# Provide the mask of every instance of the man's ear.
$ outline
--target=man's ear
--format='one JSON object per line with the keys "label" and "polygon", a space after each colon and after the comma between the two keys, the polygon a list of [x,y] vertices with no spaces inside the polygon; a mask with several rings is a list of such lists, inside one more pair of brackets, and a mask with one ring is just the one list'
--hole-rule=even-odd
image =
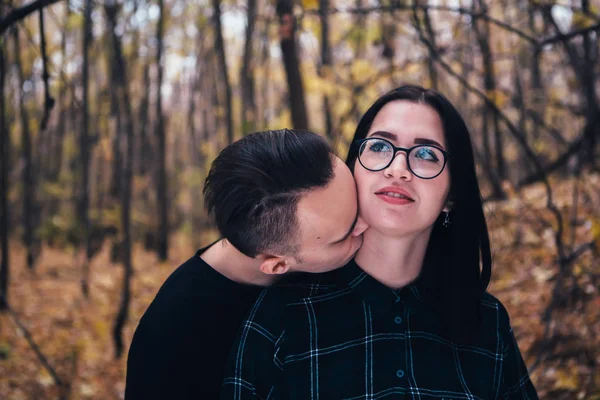
{"label": "man's ear", "polygon": [[261,272],[270,275],[276,275],[283,274],[289,271],[290,265],[290,260],[286,257],[270,255],[264,255],[261,263],[259,268]]}

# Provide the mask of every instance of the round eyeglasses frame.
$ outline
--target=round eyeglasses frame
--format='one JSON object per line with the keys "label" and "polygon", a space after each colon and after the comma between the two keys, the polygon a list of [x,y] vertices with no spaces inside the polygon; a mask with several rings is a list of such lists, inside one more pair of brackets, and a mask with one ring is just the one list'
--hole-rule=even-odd
{"label": "round eyeglasses frame", "polygon": [[[363,139],[357,140],[352,144],[360,147],[358,147],[357,157],[361,165],[366,169],[373,172],[381,171],[389,167],[395,159],[398,152],[401,151],[406,153],[406,159],[408,168],[412,174],[421,179],[428,180],[433,179],[440,175],[444,170],[446,164],[451,155],[451,153],[440,148],[440,147],[433,145],[417,145],[410,148],[404,148],[396,146],[388,140],[378,137],[371,137]],[[440,151],[444,156],[442,169],[437,174],[431,177],[423,177],[413,171],[410,165],[410,153],[414,150],[423,147],[433,147]],[[366,167],[363,163],[360,157],[361,151],[360,151],[364,143],[373,140],[383,141],[390,145],[394,149],[393,155],[388,164],[381,168],[373,169]]]}

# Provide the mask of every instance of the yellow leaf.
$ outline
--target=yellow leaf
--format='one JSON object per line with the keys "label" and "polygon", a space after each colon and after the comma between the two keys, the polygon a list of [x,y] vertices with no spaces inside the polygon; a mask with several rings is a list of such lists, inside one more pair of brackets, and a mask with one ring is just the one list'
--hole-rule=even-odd
{"label": "yellow leaf", "polygon": [[600,249],[600,220],[596,219],[592,219],[592,225],[591,229],[592,237],[596,245],[597,246],[595,247]]}
{"label": "yellow leaf", "polygon": [[52,385],[54,384],[54,380],[52,376],[44,369],[42,369],[38,375],[37,380],[43,387],[47,387]]}
{"label": "yellow leaf", "polygon": [[420,72],[422,68],[421,64],[417,62],[411,62],[406,65],[402,70],[403,74],[408,75]]}
{"label": "yellow leaf", "polygon": [[508,96],[504,94],[501,90],[497,89],[493,90],[487,91],[487,96],[497,107],[501,109],[506,104],[508,100]]}
{"label": "yellow leaf", "polygon": [[305,9],[313,9],[318,8],[319,4],[318,0],[302,0],[302,4]]}
{"label": "yellow leaf", "polygon": [[451,69],[455,72],[460,75],[462,75],[463,71],[463,63],[462,63],[458,61],[452,61],[450,65],[451,65]]}
{"label": "yellow leaf", "polygon": [[587,15],[580,11],[573,13],[572,22],[572,24],[573,28],[580,29],[584,29],[589,27],[595,24],[596,23],[595,19]]}
{"label": "yellow leaf", "polygon": [[351,74],[357,79],[361,81],[367,80],[367,79],[372,73],[374,71],[373,64],[365,60],[357,60],[352,63],[351,68]]}
{"label": "yellow leaf", "polygon": [[579,381],[578,376],[574,373],[569,373],[562,371],[557,371],[556,375],[555,388],[558,389],[577,390],[579,387]]}

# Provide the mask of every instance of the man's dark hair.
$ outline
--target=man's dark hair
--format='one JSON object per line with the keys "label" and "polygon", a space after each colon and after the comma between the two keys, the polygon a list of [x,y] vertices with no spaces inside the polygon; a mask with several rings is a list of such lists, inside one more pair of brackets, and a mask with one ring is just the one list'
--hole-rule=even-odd
{"label": "man's dark hair", "polygon": [[314,133],[306,131],[284,129],[253,133],[223,149],[213,162],[204,185],[204,195],[205,205],[209,214],[213,219],[221,235],[237,249],[249,257],[254,257],[261,253],[293,255],[298,251],[299,225],[296,216],[297,205],[303,193],[310,190],[327,186],[334,176],[334,162],[332,149],[324,138]]}

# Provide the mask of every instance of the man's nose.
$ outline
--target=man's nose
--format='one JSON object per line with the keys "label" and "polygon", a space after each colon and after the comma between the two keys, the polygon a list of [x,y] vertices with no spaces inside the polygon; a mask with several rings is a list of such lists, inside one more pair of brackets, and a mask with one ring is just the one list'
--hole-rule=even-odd
{"label": "man's nose", "polygon": [[352,237],[356,237],[359,236],[364,233],[364,232],[369,226],[364,220],[361,216],[359,216],[356,223],[354,228],[351,234]]}

